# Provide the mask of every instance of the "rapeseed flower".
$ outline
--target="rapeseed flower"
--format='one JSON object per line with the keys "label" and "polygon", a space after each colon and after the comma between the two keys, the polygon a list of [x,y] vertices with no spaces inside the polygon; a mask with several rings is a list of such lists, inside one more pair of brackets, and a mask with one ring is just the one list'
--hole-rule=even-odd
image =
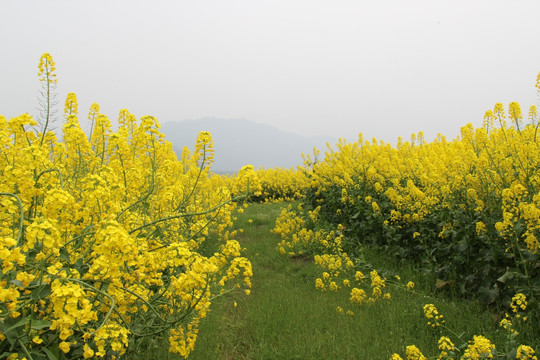
{"label": "rapeseed flower", "polygon": [[490,340],[482,336],[476,336],[475,334],[472,341],[465,350],[462,359],[466,360],[470,359],[473,360],[486,359],[490,359],[494,357],[493,352],[495,349],[495,345],[490,342]]}
{"label": "rapeseed flower", "polygon": [[427,359],[415,345],[409,345],[411,346],[407,346],[406,349],[407,360],[427,360]]}
{"label": "rapeseed flower", "polygon": [[518,313],[519,311],[523,311],[527,309],[527,305],[528,305],[526,298],[526,297],[523,293],[519,293],[515,295],[514,295],[512,299],[512,301],[510,305],[511,308],[514,313]]}
{"label": "rapeseed flower", "polygon": [[523,360],[529,359],[532,360],[538,360],[537,356],[535,356],[535,352],[533,348],[529,346],[524,345],[520,345],[517,349],[516,359]]}
{"label": "rapeseed flower", "polygon": [[449,338],[445,336],[443,336],[439,339],[438,344],[438,345],[440,352],[439,359],[442,359],[448,356],[450,351],[451,352],[455,351],[455,346]]}
{"label": "rapeseed flower", "polygon": [[428,320],[427,325],[435,328],[441,326],[445,321],[443,315],[439,313],[437,309],[434,304],[426,304],[424,307],[424,314],[425,316]]}
{"label": "rapeseed flower", "polygon": [[364,303],[367,299],[367,295],[365,291],[363,289],[353,288],[350,293],[350,299],[351,303],[355,303],[360,304]]}

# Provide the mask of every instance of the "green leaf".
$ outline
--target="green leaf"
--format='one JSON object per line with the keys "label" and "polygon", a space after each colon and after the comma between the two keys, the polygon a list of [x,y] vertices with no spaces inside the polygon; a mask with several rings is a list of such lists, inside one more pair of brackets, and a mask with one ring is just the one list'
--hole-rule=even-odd
{"label": "green leaf", "polygon": [[50,360],[58,360],[57,354],[56,356],[51,350],[47,348],[46,348],[41,349],[45,352]]}
{"label": "green leaf", "polygon": [[69,261],[70,259],[70,255],[68,251],[65,247],[61,247],[59,250],[60,254],[59,258],[65,261]]}
{"label": "green leaf", "polygon": [[31,323],[31,328],[37,330],[42,330],[42,329],[50,327],[52,324],[52,322],[47,320],[33,320]]}
{"label": "green leaf", "polygon": [[507,355],[507,359],[516,359],[517,355],[517,349],[515,348],[511,350],[510,351]]}
{"label": "green leaf", "polygon": [[20,288],[24,287],[22,286],[22,282],[18,280],[12,280],[11,283],[18,287],[22,287]]}
{"label": "green leaf", "polygon": [[493,303],[498,296],[499,294],[499,290],[498,288],[490,289],[486,287],[480,287],[478,291],[478,295],[479,299],[482,303],[489,304]]}
{"label": "green leaf", "polygon": [[8,328],[4,331],[4,334],[10,332],[19,327],[24,326],[28,323],[30,319],[29,317],[25,317],[13,325]]}
{"label": "green leaf", "polygon": [[6,327],[7,324],[4,324],[0,323],[0,329],[7,340],[12,346],[16,343],[19,336],[18,332],[14,330],[16,330],[16,329],[24,326],[29,322],[29,318],[27,317],[25,318],[24,318],[12,325],[7,328]]}
{"label": "green leaf", "polygon": [[503,284],[510,280],[512,280],[515,276],[515,272],[512,272],[507,269],[506,273],[497,279],[497,281],[503,283]]}

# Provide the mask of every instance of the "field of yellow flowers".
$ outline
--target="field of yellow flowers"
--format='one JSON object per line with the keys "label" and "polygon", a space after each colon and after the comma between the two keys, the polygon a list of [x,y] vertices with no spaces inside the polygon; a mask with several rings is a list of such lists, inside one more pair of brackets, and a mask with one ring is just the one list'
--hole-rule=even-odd
{"label": "field of yellow flowers", "polygon": [[[313,286],[324,292],[347,291],[352,306],[392,300],[391,286],[413,291],[416,285],[397,276],[389,277],[364,262],[362,253],[367,247],[383,251],[390,260],[415,265],[436,288],[466,298],[474,298],[503,310],[500,328],[508,333],[508,341],[502,351],[480,334],[468,342],[441,334],[439,359],[517,358],[535,359],[533,348],[517,343],[520,329],[538,329],[540,286],[540,160],[539,119],[536,107],[531,105],[525,122],[519,103],[510,103],[507,111],[501,103],[485,114],[483,127],[463,126],[460,137],[451,141],[442,136],[428,143],[420,133],[394,146],[374,140],[365,142],[361,134],[355,143],[341,141],[322,156],[317,149],[299,169],[254,169],[248,164],[235,177],[212,174],[213,145],[210,133],[200,132],[193,152],[185,148],[179,160],[151,115],[137,119],[125,109],[120,111],[117,131],[95,103],[87,116],[92,125],[88,135],[80,127],[76,94],[67,94],[61,131],[53,132],[53,100],[57,73],[51,56],[44,53],[39,62],[39,79],[43,87],[39,119],[25,114],[10,119],[0,116],[0,359],[124,358],[142,339],[166,335],[170,351],[186,358],[195,346],[199,325],[215,297],[242,287],[250,294],[252,268],[233,232],[234,213],[245,199],[260,202],[301,200],[300,206],[284,208],[272,231],[282,238],[277,247],[283,255],[312,258],[323,270]],[[428,327],[444,329],[446,320],[433,303],[423,305]],[[420,350],[413,345],[406,347],[406,359],[425,359]],[[218,239],[216,249],[205,249],[209,238]],[[540,73],[535,86],[540,92]]]}
{"label": "field of yellow flowers", "polygon": [[[415,264],[435,288],[505,309],[505,317],[499,324],[512,338],[505,348],[507,352],[495,351],[495,346],[481,336],[461,347],[462,359],[499,358],[536,358],[532,349],[526,346],[519,347],[515,341],[516,327],[532,321],[534,329],[538,329],[540,286],[540,158],[539,119],[536,105],[529,108],[526,121],[518,102],[511,102],[506,112],[501,102],[485,114],[483,126],[475,129],[470,123],[461,129],[461,136],[451,141],[440,135],[432,142],[427,142],[422,133],[413,134],[410,141],[399,140],[396,147],[376,140],[365,141],[361,134],[355,143],[340,141],[333,150],[330,146],[321,159],[319,151],[305,158],[305,167],[301,170],[309,183],[301,206],[283,210],[273,231],[282,237],[278,250],[290,256],[312,256],[324,271],[314,284],[322,291],[348,290],[351,303],[367,303],[391,298],[387,284],[399,285],[399,277],[388,279],[368,267],[369,275],[365,277],[361,251],[368,247],[383,251],[391,261]],[[459,352],[449,338],[440,339],[441,359],[455,358]],[[434,304],[426,304],[425,310],[429,325],[435,327],[444,326]],[[407,347],[407,359],[425,359],[418,348]],[[415,283],[409,282],[400,286],[413,290]],[[535,82],[540,96],[540,73]],[[402,358],[396,353],[393,359]]]}
{"label": "field of yellow flowers", "polygon": [[[538,136],[538,117],[536,107],[532,105],[529,111],[529,124],[525,125],[519,103],[510,103],[507,117],[501,103],[486,113],[484,127],[474,129],[470,124],[463,127],[461,137],[450,142],[441,136],[431,143],[425,141],[421,133],[406,142],[400,141],[396,149],[385,143],[363,141],[362,135],[356,143],[339,143],[335,151],[327,151],[324,160],[315,161],[304,170],[310,182],[304,203],[306,218],[317,218],[317,223],[331,224],[346,239],[339,248],[349,254],[355,254],[362,245],[373,245],[383,249],[397,259],[413,260],[432,272],[448,286],[453,286],[464,295],[478,295],[484,302],[508,301],[514,292],[525,292],[535,299],[540,293],[540,268],[538,260],[540,220],[540,140]],[[295,244],[288,241],[289,248]]]}
{"label": "field of yellow flowers", "polygon": [[[89,137],[79,127],[77,99],[71,92],[66,99],[61,141],[50,129],[52,124],[51,97],[56,81],[54,62],[49,54],[44,54],[39,64],[39,76],[44,88],[43,111],[39,124],[28,113],[10,119],[0,116],[0,255],[2,270],[0,274],[0,359],[119,358],[141,338],[164,335],[169,337],[170,351],[186,357],[195,345],[199,320],[205,317],[212,297],[240,286],[250,287],[251,265],[229,231],[236,199],[243,197],[254,171],[248,167],[234,179],[227,181],[209,172],[213,157],[212,140],[209,133],[200,133],[193,154],[186,148],[179,161],[161,133],[156,118],[146,116],[138,120],[126,110],[120,111],[117,131],[113,132],[110,120],[93,104],[88,115],[93,125]],[[209,257],[197,251],[209,236],[220,237],[222,245]]]}

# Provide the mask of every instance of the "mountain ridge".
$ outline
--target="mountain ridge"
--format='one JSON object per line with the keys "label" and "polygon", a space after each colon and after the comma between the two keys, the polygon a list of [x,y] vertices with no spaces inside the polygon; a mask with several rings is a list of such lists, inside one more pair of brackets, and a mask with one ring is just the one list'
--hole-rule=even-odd
{"label": "mountain ridge", "polygon": [[244,119],[224,119],[211,117],[194,120],[172,121],[163,122],[160,129],[166,139],[171,142],[176,153],[179,157],[184,146],[188,146],[189,150],[193,150],[198,133],[202,131],[208,131],[212,136],[215,154],[212,170],[219,173],[235,172],[245,165],[250,164],[257,168],[272,168],[276,167],[287,168],[295,167],[302,164],[301,153],[312,153],[314,147],[322,151],[326,150],[326,143],[333,144],[337,142],[336,138],[324,136],[308,137],[298,134],[283,131],[269,124],[258,123]]}

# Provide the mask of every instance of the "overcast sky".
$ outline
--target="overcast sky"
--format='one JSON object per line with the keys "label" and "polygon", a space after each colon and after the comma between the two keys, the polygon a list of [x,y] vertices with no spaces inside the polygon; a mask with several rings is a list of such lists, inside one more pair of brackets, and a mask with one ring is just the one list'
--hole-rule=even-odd
{"label": "overcast sky", "polygon": [[115,122],[120,108],[126,108],[137,116],[154,115],[162,122],[208,117],[239,118],[273,125],[282,130],[307,135],[328,135],[355,140],[358,133],[394,143],[399,135],[408,138],[411,133],[423,130],[427,140],[432,140],[439,132],[453,139],[465,123],[481,125],[484,112],[498,102],[519,101],[524,109],[540,102],[533,84],[540,69],[540,0],[371,0],[194,0],[190,1],[80,0],[0,0],[0,113],[9,118],[25,112],[35,113],[40,85],[37,76],[37,67],[41,53],[50,52],[56,64],[59,84],[57,89],[61,112],[67,92],[77,93],[83,125],[91,102],[99,102],[102,111]]}

